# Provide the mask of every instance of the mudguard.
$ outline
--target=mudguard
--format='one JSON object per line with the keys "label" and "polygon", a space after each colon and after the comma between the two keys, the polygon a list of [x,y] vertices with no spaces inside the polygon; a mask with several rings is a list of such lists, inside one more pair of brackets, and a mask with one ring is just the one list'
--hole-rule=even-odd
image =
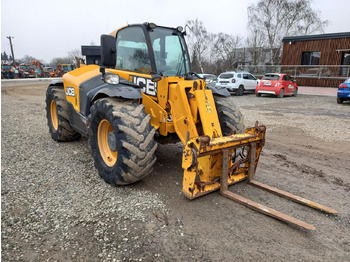
{"label": "mudguard", "polygon": [[59,80],[54,80],[50,82],[49,86],[63,86],[63,80],[61,79],[57,79]]}
{"label": "mudguard", "polygon": [[225,88],[221,89],[219,89],[214,85],[210,85],[209,84],[208,89],[212,90],[212,93],[215,95],[225,96],[226,97],[231,96],[230,92]]}
{"label": "mudguard", "polygon": [[121,84],[115,85],[106,84],[106,86],[101,89],[96,93],[92,99],[93,102],[95,100],[102,96],[103,97],[107,96],[110,97],[119,97],[127,99],[141,99],[142,97],[141,92],[141,88],[137,88],[130,86]]}
{"label": "mudguard", "polygon": [[106,83],[102,80],[100,75],[98,75],[80,84],[79,88],[80,104],[80,112],[87,117],[90,113],[90,109],[92,102],[100,98],[107,97],[118,97],[128,99],[142,99],[141,90],[142,90],[139,86],[132,83],[122,78],[121,79],[119,84],[113,85]]}

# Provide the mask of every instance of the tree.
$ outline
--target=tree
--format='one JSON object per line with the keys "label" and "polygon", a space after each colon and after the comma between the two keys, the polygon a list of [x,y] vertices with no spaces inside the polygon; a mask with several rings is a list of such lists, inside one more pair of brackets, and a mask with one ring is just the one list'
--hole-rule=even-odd
{"label": "tree", "polygon": [[2,53],[1,54],[1,60],[9,60],[9,58],[5,51]]}
{"label": "tree", "polygon": [[238,62],[244,60],[243,55],[240,49],[242,42],[242,37],[238,36],[229,35],[224,33],[220,33],[216,35],[214,42],[212,54],[212,60],[216,61],[219,64],[221,61],[223,68],[233,70],[237,68]]}
{"label": "tree", "polygon": [[68,57],[63,57],[53,58],[50,63],[50,66],[53,68],[57,68],[57,67],[60,63],[63,64],[73,64],[73,62],[74,62],[70,56],[66,56]]}
{"label": "tree", "polygon": [[324,28],[328,25],[328,21],[322,21],[319,16],[319,12],[311,9],[310,0],[260,0],[257,4],[253,4],[248,7],[248,25],[250,32],[262,32],[265,37],[264,47],[268,48],[270,52],[270,60],[272,64],[279,63],[282,44],[282,38],[285,36],[292,36],[300,34],[305,34],[320,33],[324,32]]}
{"label": "tree", "polygon": [[251,60],[251,64],[256,65],[260,64],[261,62],[265,60],[264,52],[264,48],[266,40],[265,35],[260,31],[256,29],[252,29],[251,31],[250,29],[250,33],[246,40],[247,47],[247,52],[249,55]]}
{"label": "tree", "polygon": [[58,68],[56,67],[60,64],[58,63],[65,64],[72,64],[76,66],[77,62],[76,61],[76,57],[81,58],[82,58],[81,51],[78,49],[74,49],[70,51],[69,51],[66,57],[61,57],[53,58],[50,63],[50,66],[54,68]]}
{"label": "tree", "polygon": [[42,64],[44,64],[43,60],[41,60],[29,55],[26,55],[22,58],[18,59],[18,62],[21,63],[27,64],[31,64],[32,61],[38,61]]}
{"label": "tree", "polygon": [[76,67],[77,65],[76,57],[81,58],[82,58],[81,50],[79,49],[74,49],[68,52],[68,56],[72,61],[72,62]]}
{"label": "tree", "polygon": [[209,56],[211,48],[211,44],[214,37],[214,35],[208,32],[205,27],[202,21],[199,21],[198,18],[195,20],[191,20],[187,21],[187,25],[189,26],[190,30],[188,33],[188,41],[187,41],[191,58],[192,64],[192,70],[199,72],[204,73],[204,69],[203,66],[205,61]]}

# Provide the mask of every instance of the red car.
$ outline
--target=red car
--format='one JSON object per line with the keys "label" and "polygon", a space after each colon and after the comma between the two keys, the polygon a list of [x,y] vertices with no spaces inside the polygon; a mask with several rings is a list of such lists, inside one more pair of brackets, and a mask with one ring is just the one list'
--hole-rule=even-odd
{"label": "red car", "polygon": [[260,96],[263,94],[270,94],[275,95],[280,98],[281,98],[285,95],[289,95],[296,96],[298,91],[298,87],[295,81],[291,76],[287,74],[274,73],[270,73],[264,75],[260,82],[257,86],[255,90],[256,96]]}

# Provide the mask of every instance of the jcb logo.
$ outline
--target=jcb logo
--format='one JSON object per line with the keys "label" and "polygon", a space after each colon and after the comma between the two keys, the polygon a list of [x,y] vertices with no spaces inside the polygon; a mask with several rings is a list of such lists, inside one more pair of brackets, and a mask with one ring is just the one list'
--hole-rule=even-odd
{"label": "jcb logo", "polygon": [[155,96],[157,96],[157,84],[156,82],[152,82],[151,79],[147,78],[140,77],[136,76],[132,76],[133,78],[133,83],[137,84],[138,85],[142,88],[142,92],[148,95]]}
{"label": "jcb logo", "polygon": [[72,87],[67,87],[66,90],[66,95],[68,96],[75,97],[75,89]]}

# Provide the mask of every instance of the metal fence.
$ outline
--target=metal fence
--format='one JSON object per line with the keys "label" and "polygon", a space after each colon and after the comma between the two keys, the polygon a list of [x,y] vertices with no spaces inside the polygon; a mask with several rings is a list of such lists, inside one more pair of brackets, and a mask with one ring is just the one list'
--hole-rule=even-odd
{"label": "metal fence", "polygon": [[325,79],[337,79],[341,80],[350,77],[350,65],[310,65],[306,66],[302,65],[244,65],[237,68],[243,71],[247,71],[257,76],[261,76],[267,73],[285,73],[289,74],[293,77],[298,78]]}

